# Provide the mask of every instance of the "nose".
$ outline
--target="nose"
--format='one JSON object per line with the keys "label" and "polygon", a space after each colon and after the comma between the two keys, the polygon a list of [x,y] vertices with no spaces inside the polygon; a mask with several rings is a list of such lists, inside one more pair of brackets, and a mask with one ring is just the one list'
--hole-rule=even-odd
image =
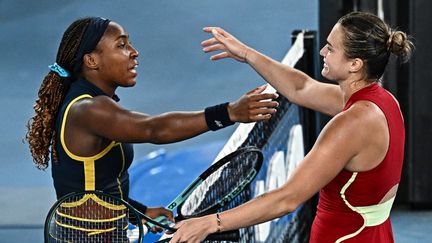
{"label": "nose", "polygon": [[135,49],[131,44],[130,46],[130,50],[131,56],[135,58],[139,56],[139,53],[137,49]]}
{"label": "nose", "polygon": [[320,53],[319,51],[320,56],[325,57],[327,53],[325,46],[321,48]]}

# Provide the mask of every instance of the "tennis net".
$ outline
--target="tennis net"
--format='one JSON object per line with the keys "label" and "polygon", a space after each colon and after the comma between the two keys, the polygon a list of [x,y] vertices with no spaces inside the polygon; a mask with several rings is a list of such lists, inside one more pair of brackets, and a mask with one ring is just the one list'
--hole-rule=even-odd
{"label": "tennis net", "polygon": [[[315,113],[290,102],[280,94],[278,100],[279,104],[278,111],[270,120],[259,122],[239,125],[226,144],[217,156],[215,161],[241,147],[250,146],[255,146],[261,149],[264,155],[264,163],[258,176],[248,189],[243,192],[221,210],[222,211],[238,206],[263,193],[279,187],[286,181],[290,174],[311,147],[316,138],[318,123]],[[296,211],[275,220],[239,230],[241,237],[240,242],[308,242],[309,238],[310,227],[315,214],[316,204],[317,199],[314,197],[299,207]],[[297,31],[292,32],[293,44],[282,61],[286,65],[292,66],[305,72],[315,78],[317,67],[315,59],[317,57],[316,36],[316,31]],[[197,205],[193,205],[189,208],[193,210],[199,207],[204,207],[218,197],[218,185],[223,185],[223,178],[218,178],[210,185],[192,197],[199,198]],[[269,85],[265,92],[275,92],[275,90]]]}

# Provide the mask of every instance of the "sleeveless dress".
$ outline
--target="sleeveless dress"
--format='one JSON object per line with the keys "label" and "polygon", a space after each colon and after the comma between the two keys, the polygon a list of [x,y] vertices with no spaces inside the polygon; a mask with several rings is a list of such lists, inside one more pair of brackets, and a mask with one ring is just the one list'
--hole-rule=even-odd
{"label": "sleeveless dress", "polygon": [[[85,98],[90,98],[101,95],[106,95],[103,91],[85,79],[80,79],[73,82],[60,107],[56,121],[56,135],[57,143],[56,150],[58,154],[58,162],[52,164],[52,175],[57,198],[61,197],[72,192],[80,192],[86,190],[99,190],[112,195],[128,200],[129,188],[129,177],[127,169],[130,167],[133,159],[133,149],[132,144],[129,144],[112,141],[107,147],[97,154],[92,156],[86,157],[75,155],[68,149],[64,141],[64,130],[67,117],[70,107],[79,100]],[[118,98],[114,95],[114,99]]]}
{"label": "sleeveless dress", "polygon": [[379,203],[391,188],[400,182],[404,152],[405,131],[403,118],[399,106],[391,95],[376,83],[360,90],[353,94],[344,107],[344,111],[351,107],[356,101],[367,100],[372,102],[380,108],[386,117],[389,131],[389,147],[384,159],[379,165],[369,171],[361,172],[342,171],[327,185],[320,192],[317,213],[312,226],[310,243],[347,242],[370,243],[374,242],[387,243],[394,242],[389,214],[395,197],[383,203]]}

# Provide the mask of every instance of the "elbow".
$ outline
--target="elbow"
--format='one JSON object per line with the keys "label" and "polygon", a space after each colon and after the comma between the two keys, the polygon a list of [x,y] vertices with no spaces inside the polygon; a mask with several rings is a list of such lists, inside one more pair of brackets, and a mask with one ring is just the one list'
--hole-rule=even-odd
{"label": "elbow", "polygon": [[177,142],[181,140],[181,139],[176,138],[173,133],[166,129],[160,128],[162,129],[152,129],[149,133],[148,135],[149,141],[147,141],[153,144],[167,144]]}
{"label": "elbow", "polygon": [[155,144],[166,144],[168,143],[175,142],[175,140],[172,135],[173,135],[172,131],[169,127],[168,125],[156,120],[151,120],[146,123],[146,124],[142,126],[141,133],[141,137],[144,142]]}
{"label": "elbow", "polygon": [[136,137],[137,135],[136,141],[142,143],[160,144],[164,144],[164,132],[159,129],[154,129],[150,126],[145,129],[141,129],[141,131],[140,132],[135,134]]}
{"label": "elbow", "polygon": [[[301,205],[301,201],[296,199],[298,198],[294,195],[289,194],[291,193],[284,191],[281,187],[275,191],[279,198],[277,200],[276,198],[277,202],[274,206],[275,206],[274,210],[275,208],[276,217],[280,217],[285,215],[294,211]],[[281,192],[277,193],[278,190]]]}
{"label": "elbow", "polygon": [[301,204],[295,200],[291,199],[288,199],[284,200],[282,208],[281,216],[295,211]]}
{"label": "elbow", "polygon": [[153,131],[148,134],[148,142],[154,144],[166,144],[166,136],[163,132],[157,131]]}

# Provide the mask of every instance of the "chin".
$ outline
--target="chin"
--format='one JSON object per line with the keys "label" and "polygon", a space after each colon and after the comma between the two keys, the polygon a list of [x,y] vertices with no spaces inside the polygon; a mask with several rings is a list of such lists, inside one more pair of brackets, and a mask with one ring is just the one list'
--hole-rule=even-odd
{"label": "chin", "polygon": [[136,86],[134,85],[138,82],[136,82],[137,74],[136,74],[128,80],[126,81],[126,85],[130,86],[131,87]]}
{"label": "chin", "polygon": [[134,80],[130,82],[129,82],[126,84],[128,88],[129,87],[134,87],[136,85],[136,81]]}
{"label": "chin", "polygon": [[127,81],[123,82],[120,84],[118,85],[121,87],[126,87],[124,88],[130,87],[134,87],[136,85],[136,81],[134,80],[130,80],[132,81]]}
{"label": "chin", "polygon": [[328,72],[324,67],[321,71],[321,74],[324,78],[329,79]]}

